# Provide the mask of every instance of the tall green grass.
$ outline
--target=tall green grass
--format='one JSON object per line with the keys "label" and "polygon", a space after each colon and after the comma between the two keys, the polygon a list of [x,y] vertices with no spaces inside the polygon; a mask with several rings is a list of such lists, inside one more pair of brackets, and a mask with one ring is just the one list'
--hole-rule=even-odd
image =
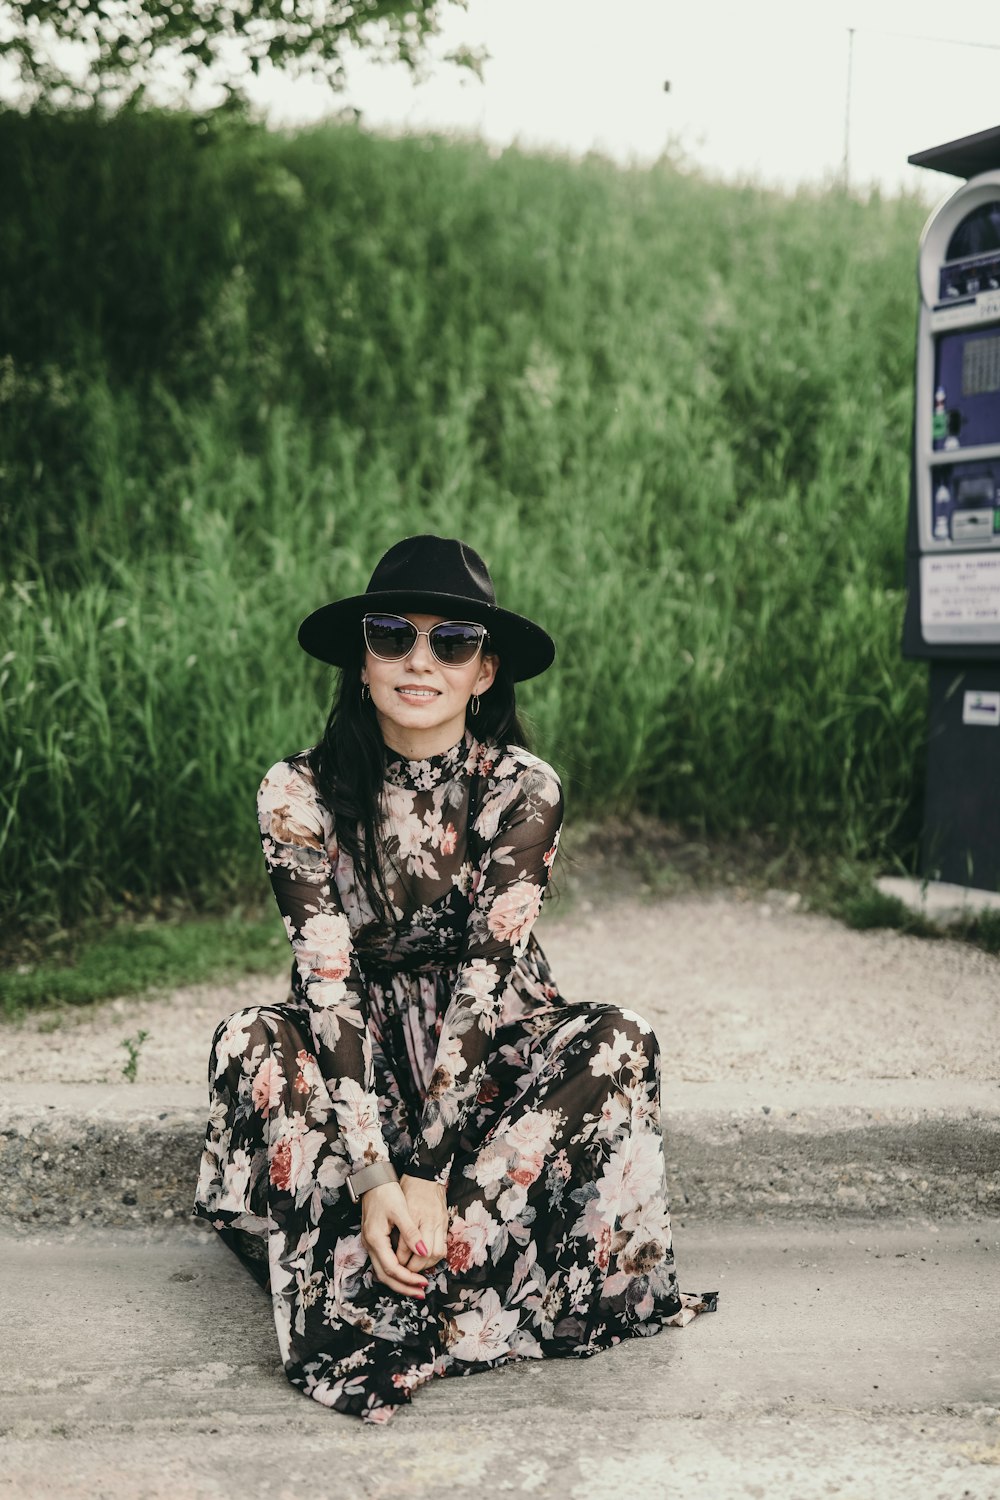
{"label": "tall green grass", "polygon": [[596,158],[576,163],[430,138],[383,140],[344,126],[279,136],[243,122],[138,113],[114,119],[0,116],[0,483],[0,916],[43,927],[171,893],[210,909],[261,883],[252,795],[270,761],[314,742],[327,709],[333,676],[298,650],[294,629],[310,607],[362,586],[379,555],[398,536],[423,529],[464,536],[487,556],[504,602],[545,622],[559,642],[558,667],[522,693],[540,748],[564,773],[575,815],[642,809],[722,833],[765,829],[781,840],[871,857],[910,856],[921,790],[924,671],[899,659],[917,238],[925,210],[917,201],[727,188],[663,163],[627,172]]}

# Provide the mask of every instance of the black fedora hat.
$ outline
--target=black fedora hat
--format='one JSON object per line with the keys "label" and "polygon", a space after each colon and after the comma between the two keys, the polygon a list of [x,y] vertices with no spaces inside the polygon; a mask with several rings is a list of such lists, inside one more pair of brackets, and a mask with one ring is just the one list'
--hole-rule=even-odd
{"label": "black fedora hat", "polygon": [[484,560],[470,547],[458,539],[421,535],[402,539],[387,551],[375,568],[365,593],[334,601],[313,611],[299,626],[298,642],[311,655],[334,666],[347,666],[357,652],[363,615],[382,610],[434,614],[483,623],[489,631],[489,648],[498,654],[516,681],[539,675],[553,662],[555,643],[538,624],[497,606],[493,583]]}

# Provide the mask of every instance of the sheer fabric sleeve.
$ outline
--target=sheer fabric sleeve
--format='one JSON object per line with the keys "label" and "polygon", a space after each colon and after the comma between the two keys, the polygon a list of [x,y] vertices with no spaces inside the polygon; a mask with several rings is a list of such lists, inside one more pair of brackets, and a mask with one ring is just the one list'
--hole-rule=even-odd
{"label": "sheer fabric sleeve", "polygon": [[349,924],[334,879],[334,864],[327,849],[334,844],[331,815],[317,796],[309,777],[286,760],[275,764],[262,780],[256,800],[265,864],[294,954],[307,1004],[318,1066],[328,1087],[353,1171],[389,1156],[380,1128],[368,1015],[367,994],[351,939]]}
{"label": "sheer fabric sleeve", "polygon": [[475,820],[475,833],[489,840],[473,876],[467,942],[443,1025],[422,1118],[407,1173],[447,1183],[457,1144],[485,1074],[485,1061],[499,1020],[506,983],[515,964],[524,953],[541,904],[557,848],[562,819],[562,795],[559,780],[552,768],[539,761],[490,791]]}

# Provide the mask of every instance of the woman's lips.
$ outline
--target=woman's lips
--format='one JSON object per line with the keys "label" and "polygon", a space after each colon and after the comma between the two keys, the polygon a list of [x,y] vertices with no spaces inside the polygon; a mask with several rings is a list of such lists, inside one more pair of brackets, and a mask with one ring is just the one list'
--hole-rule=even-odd
{"label": "woman's lips", "polygon": [[415,702],[421,702],[430,701],[435,697],[440,695],[438,690],[427,688],[419,688],[402,686],[395,690],[396,694]]}

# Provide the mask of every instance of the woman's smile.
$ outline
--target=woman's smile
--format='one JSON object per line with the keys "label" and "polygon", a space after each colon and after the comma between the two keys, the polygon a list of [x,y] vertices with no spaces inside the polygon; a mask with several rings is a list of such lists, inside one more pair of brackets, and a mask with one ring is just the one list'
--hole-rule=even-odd
{"label": "woman's smile", "polygon": [[[465,730],[467,706],[473,694],[485,693],[493,682],[498,658],[489,654],[477,654],[470,662],[444,667],[431,650],[426,633],[420,635],[404,661],[389,661],[366,651],[362,678],[370,695],[387,748],[414,760],[436,755],[457,743]],[[428,631],[445,617],[419,613],[404,615],[421,632]]]}

